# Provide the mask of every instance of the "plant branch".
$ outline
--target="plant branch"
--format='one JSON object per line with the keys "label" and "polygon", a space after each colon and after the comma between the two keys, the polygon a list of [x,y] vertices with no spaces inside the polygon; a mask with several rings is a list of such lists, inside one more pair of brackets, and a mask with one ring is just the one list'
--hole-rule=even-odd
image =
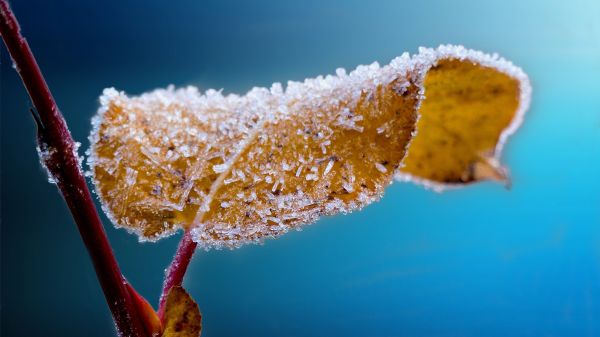
{"label": "plant branch", "polygon": [[100,283],[119,332],[121,336],[143,337],[146,335],[142,321],[135,307],[132,296],[121,273],[89,191],[78,160],[76,147],[65,122],[46,83],[28,44],[21,34],[18,23],[6,0],[0,0],[0,32],[18,72],[38,114],[36,121],[38,128],[38,142],[42,161],[57,184],[70,210],[93,263]]}
{"label": "plant branch", "polygon": [[173,260],[166,271],[162,292],[160,297],[158,314],[162,322],[164,320],[164,316],[166,300],[170,290],[175,286],[181,286],[184,276],[198,244],[192,240],[191,233],[186,230],[179,244]]}

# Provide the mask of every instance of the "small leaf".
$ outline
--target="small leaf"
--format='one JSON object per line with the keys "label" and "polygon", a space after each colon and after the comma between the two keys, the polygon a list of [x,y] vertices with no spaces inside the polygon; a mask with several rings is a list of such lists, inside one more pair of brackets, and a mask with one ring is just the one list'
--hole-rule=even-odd
{"label": "small leaf", "polygon": [[212,89],[201,95],[195,88],[158,90],[136,97],[129,97],[112,89],[105,90],[99,115],[95,118],[90,161],[95,185],[104,207],[114,223],[138,234],[141,240],[155,240],[173,233],[180,228],[190,229],[201,248],[235,247],[279,235],[314,221],[323,215],[351,212],[377,200],[394,178],[421,182],[437,188],[489,179],[506,180],[506,171],[499,164],[500,151],[507,137],[516,130],[528,105],[530,90],[526,75],[508,61],[459,47],[443,46],[436,50],[423,49],[411,59],[406,53],[383,68],[377,65],[361,66],[348,75],[340,68],[335,76],[320,77],[300,83],[290,82],[285,91],[276,83],[270,90],[255,88],[244,96],[224,96]]}
{"label": "small leaf", "polygon": [[197,304],[185,290],[181,286],[177,286],[170,289],[167,299],[165,310],[163,337],[198,337],[201,333],[201,315]]}

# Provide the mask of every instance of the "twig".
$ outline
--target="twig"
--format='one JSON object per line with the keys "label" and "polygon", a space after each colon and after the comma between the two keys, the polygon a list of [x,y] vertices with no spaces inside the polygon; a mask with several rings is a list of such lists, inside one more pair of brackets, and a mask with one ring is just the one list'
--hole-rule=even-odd
{"label": "twig", "polygon": [[168,293],[175,286],[181,286],[184,277],[190,262],[197,247],[197,243],[193,241],[190,232],[186,231],[181,239],[174,257],[166,272],[162,292],[160,297],[158,314],[162,322],[164,319],[165,306]]}
{"label": "twig", "polygon": [[46,83],[28,44],[21,34],[18,23],[6,0],[0,0],[0,32],[20,76],[38,114],[36,121],[38,125],[38,139],[42,160],[52,177],[56,182],[71,212],[86,247],[93,262],[97,275],[120,335],[124,336],[145,337],[145,331],[124,278],[121,273],[89,191],[77,157],[77,150],[66,124]]}

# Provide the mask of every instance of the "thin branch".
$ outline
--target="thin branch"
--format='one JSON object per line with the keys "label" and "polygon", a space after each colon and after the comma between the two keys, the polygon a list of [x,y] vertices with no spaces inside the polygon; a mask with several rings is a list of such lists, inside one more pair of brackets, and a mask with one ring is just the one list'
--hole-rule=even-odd
{"label": "thin branch", "polygon": [[38,114],[36,121],[38,125],[38,142],[42,159],[52,177],[56,182],[71,212],[86,247],[93,262],[97,275],[120,335],[126,336],[145,337],[143,324],[135,308],[132,296],[128,290],[125,280],[121,273],[89,191],[77,157],[77,150],[66,124],[46,83],[28,44],[21,34],[19,25],[6,0],[0,0],[0,33]]}
{"label": "thin branch", "polygon": [[170,290],[175,286],[181,286],[184,277],[190,262],[197,247],[197,243],[193,241],[190,232],[186,231],[181,239],[174,257],[166,272],[165,278],[159,304],[158,314],[162,322],[164,319],[164,313],[167,296]]}

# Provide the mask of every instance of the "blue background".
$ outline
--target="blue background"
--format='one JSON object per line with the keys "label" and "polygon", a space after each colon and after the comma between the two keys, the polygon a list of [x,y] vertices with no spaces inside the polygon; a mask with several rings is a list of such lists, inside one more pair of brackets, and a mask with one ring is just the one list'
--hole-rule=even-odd
{"label": "blue background", "polygon": [[[503,160],[512,170],[513,188],[509,191],[492,182],[440,194],[409,184],[393,184],[382,201],[352,215],[332,217],[261,246],[248,246],[238,250],[198,252],[184,283],[199,303],[204,316],[204,336],[600,336],[600,1],[588,0],[331,1],[88,1],[14,0],[12,5],[75,137],[87,147],[90,120],[98,105],[97,98],[103,88],[112,85],[133,95],[170,84],[218,88],[237,93],[277,81],[300,80],[375,61],[384,64],[405,51],[416,52],[417,47],[453,43],[489,52],[497,52],[519,65],[530,75],[534,89],[532,105],[522,128],[510,139]],[[90,262],[68,212],[55,187],[47,183],[34,149],[34,125],[28,113],[29,101],[2,46],[1,106],[1,336],[110,336],[115,330]],[[179,237],[153,244],[138,244],[136,238],[104,222],[126,277],[156,305],[164,270],[171,258]]]}

